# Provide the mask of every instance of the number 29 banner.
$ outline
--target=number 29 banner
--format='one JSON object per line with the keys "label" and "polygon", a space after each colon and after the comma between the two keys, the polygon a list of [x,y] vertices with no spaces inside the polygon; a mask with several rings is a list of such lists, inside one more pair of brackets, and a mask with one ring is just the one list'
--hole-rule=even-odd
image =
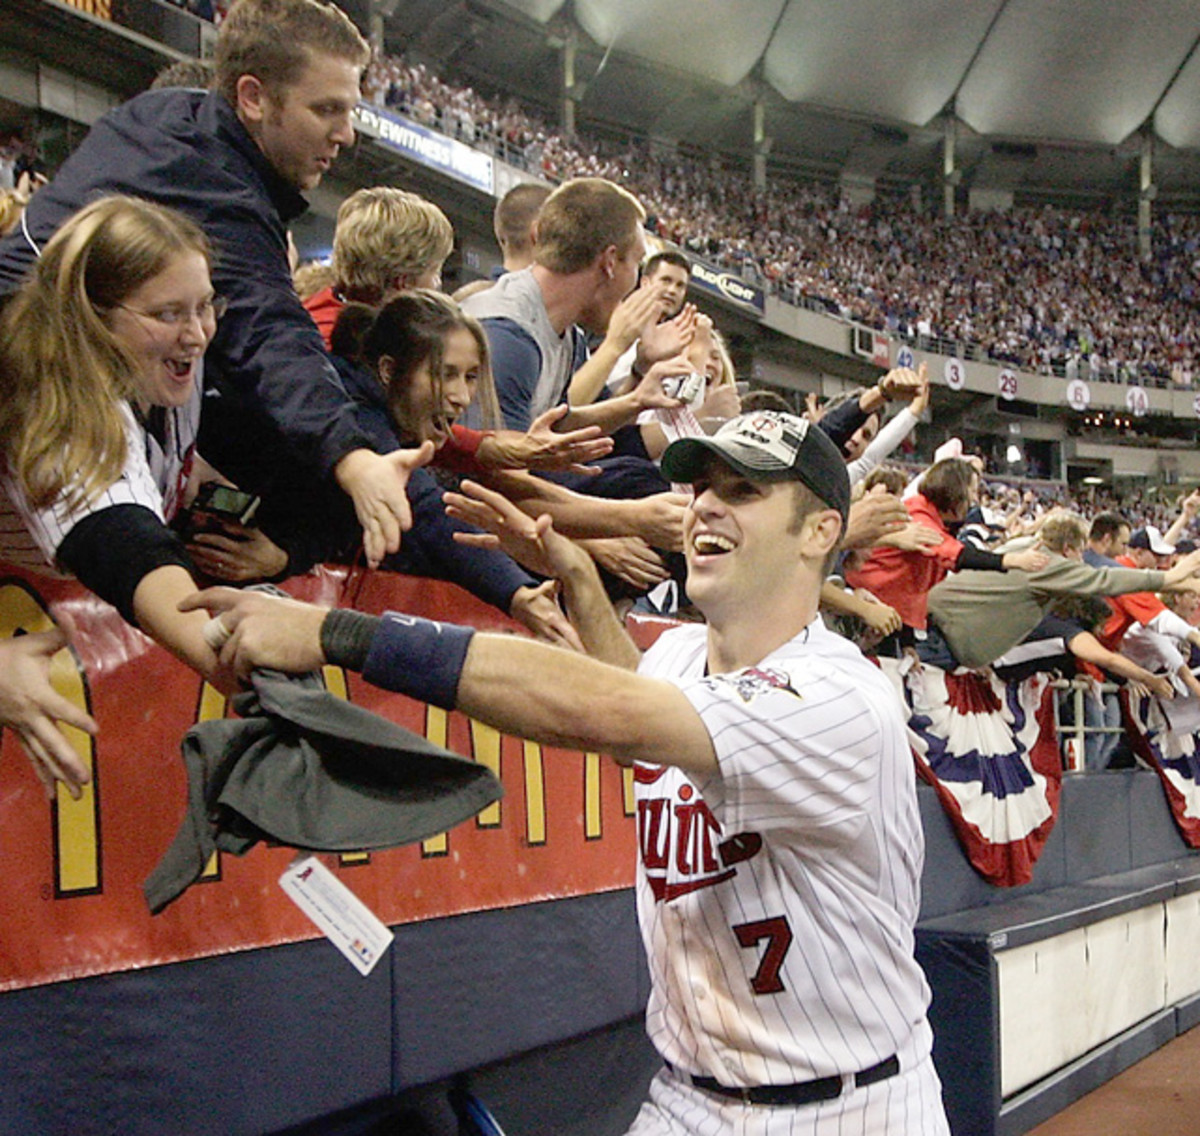
{"label": "number 29 banner", "polygon": [[[78,802],[61,790],[50,803],[11,729],[0,746],[0,991],[318,937],[316,930],[276,884],[295,854],[291,848],[258,845],[243,858],[215,853],[201,880],[158,917],[149,915],[141,885],[171,843],[185,813],[188,787],[179,742],[193,723],[231,715],[223,696],[77,584],[2,568],[0,572],[0,635],[7,637],[63,626],[72,644],[54,657],[51,676],[60,693],[92,714],[99,726],[97,738],[63,727],[93,776]],[[596,754],[566,752],[501,734],[484,724],[372,687],[353,674],[325,667],[329,690],[490,768],[501,778],[506,796],[457,828],[410,846],[377,852],[322,855],[325,862],[384,922],[390,925],[632,886],[635,852],[630,773]],[[515,624],[454,586],[421,578],[323,568],[284,586],[299,599],[373,612],[400,610],[493,631],[515,631]]]}

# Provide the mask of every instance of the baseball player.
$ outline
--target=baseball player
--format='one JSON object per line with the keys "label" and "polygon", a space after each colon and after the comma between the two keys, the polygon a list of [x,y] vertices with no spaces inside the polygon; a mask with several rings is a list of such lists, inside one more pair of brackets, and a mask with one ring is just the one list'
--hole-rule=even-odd
{"label": "baseball player", "polygon": [[932,1061],[927,985],[912,955],[923,842],[901,709],[886,680],[854,647],[825,629],[817,615],[819,590],[844,526],[850,492],[844,464],[827,437],[792,415],[766,412],[735,417],[712,437],[680,439],[663,456],[666,475],[695,488],[684,526],[689,594],[708,621],[666,632],[632,673],[638,655],[603,597],[588,558],[541,520],[521,522],[493,495],[454,499],[455,508],[490,526],[510,551],[522,543],[531,566],[560,576],[570,613],[588,650],[605,663],[524,640],[395,615],[376,617],[213,589],[187,601],[212,612],[226,663],[309,670],[327,661],[359,668],[368,680],[438,705],[456,707],[509,733],[634,761],[638,811],[638,906],[652,980],[647,1029],[665,1061],[630,1132],[636,1136],[689,1134],[945,1136],[948,1131]]}

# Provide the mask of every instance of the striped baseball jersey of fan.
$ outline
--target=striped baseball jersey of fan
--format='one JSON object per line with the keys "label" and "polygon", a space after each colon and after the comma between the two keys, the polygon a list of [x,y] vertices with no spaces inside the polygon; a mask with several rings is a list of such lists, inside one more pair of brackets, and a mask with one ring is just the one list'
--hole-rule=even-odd
{"label": "striped baseball jersey of fan", "polygon": [[801,633],[752,667],[728,674],[706,675],[706,628],[695,624],[668,631],[644,657],[640,673],[675,682],[699,713],[712,739],[720,769],[710,778],[693,780],[674,767],[635,765],[639,848],[638,909],[652,980],[646,1029],[662,1056],[677,1072],[710,1077],[729,1087],[784,1085],[865,1070],[899,1053],[910,1066],[927,1059],[932,1038],[926,1017],[930,991],[913,954],[923,846],[913,767],[899,701],[885,677],[855,647],[814,620]]}
{"label": "striped baseball jersey of fan", "polygon": [[162,437],[157,437],[138,420],[130,404],[122,403],[120,409],[125,428],[127,450],[126,463],[118,479],[90,502],[70,506],[61,499],[42,509],[31,505],[18,485],[6,475],[0,481],[0,560],[43,572],[54,568],[58,547],[81,519],[119,505],[138,505],[150,510],[160,522],[167,523],[177,511],[192,466],[201,408],[200,383],[195,383],[192,397],[182,406],[164,410]]}

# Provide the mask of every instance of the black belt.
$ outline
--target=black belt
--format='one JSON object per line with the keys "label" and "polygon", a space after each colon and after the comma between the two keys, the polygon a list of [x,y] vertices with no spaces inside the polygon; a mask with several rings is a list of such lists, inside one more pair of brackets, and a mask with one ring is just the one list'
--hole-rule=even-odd
{"label": "black belt", "polygon": [[[842,1091],[843,1080],[842,1076],[831,1076],[789,1085],[771,1085],[739,1088],[726,1086],[709,1077],[685,1074],[696,1088],[751,1104],[778,1106],[797,1106],[836,1099]],[[856,1087],[863,1087],[890,1078],[900,1071],[899,1059],[894,1055],[853,1075]]]}

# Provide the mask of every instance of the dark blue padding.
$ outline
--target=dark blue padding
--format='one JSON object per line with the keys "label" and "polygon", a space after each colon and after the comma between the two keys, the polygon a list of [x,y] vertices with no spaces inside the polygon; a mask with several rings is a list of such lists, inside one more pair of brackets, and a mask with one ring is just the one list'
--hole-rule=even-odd
{"label": "dark blue padding", "polygon": [[6,1042],[0,1069],[0,1136],[69,1132],[74,1136],[163,1136],[260,1136],[395,1094],[402,1088],[638,1016],[644,1008],[647,981],[630,889],[397,927],[394,951],[365,979],[327,941],[319,940],[0,994],[0,1037]]}
{"label": "dark blue padding", "polygon": [[1132,771],[1126,775],[1129,786],[1131,867],[1135,868],[1179,858],[1188,854],[1188,847],[1167,805],[1163,788],[1157,775],[1146,771]]}
{"label": "dark blue padding", "polygon": [[396,929],[397,939],[390,955],[395,974],[394,1019],[396,1045],[394,1073],[396,1089],[424,1083],[566,1039],[643,1012],[648,992],[648,978],[642,951],[632,890],[613,892],[415,924]]}
{"label": "dark blue padding", "polygon": [[[1075,883],[1098,876],[1126,871],[1134,867],[1130,845],[1130,776],[1122,772],[1101,772],[1066,779],[1058,823],[1065,831],[1067,882]],[[1160,801],[1159,808],[1166,810],[1165,801]]]}
{"label": "dark blue padding", "polygon": [[10,1136],[60,1132],[91,1136],[186,1133],[190,1136],[233,1136],[277,1129],[390,1092],[390,973],[383,967],[364,979],[324,940],[206,959],[10,993],[0,998],[0,1036],[7,1040],[0,1075],[0,1133]]}
{"label": "dark blue padding", "polygon": [[1200,992],[1175,1005],[1176,1023],[1176,1034],[1182,1034],[1200,1024]]}
{"label": "dark blue padding", "polygon": [[948,936],[918,927],[916,934],[916,956],[934,992],[928,1015],[934,1034],[933,1056],[943,1085],[943,1097],[952,1132],[964,1136],[986,1136],[990,1133],[1000,1105],[998,1047],[994,1040],[998,1035],[998,1003],[995,997],[995,965],[986,939]]}
{"label": "dark blue padding", "polygon": [[921,922],[920,928],[927,934],[958,940],[980,940],[991,942],[994,950],[1003,950],[1055,937],[1072,930],[1167,900],[1175,894],[1175,880],[1169,875],[1170,865],[1068,886],[1041,893],[1021,895],[1002,905],[992,905]]}

